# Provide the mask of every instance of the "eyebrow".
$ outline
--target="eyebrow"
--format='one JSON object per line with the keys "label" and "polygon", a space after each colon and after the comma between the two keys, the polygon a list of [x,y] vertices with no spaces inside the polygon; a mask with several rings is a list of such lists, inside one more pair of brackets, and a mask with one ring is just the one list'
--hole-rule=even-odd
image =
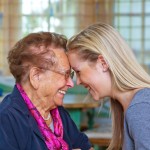
{"label": "eyebrow", "polygon": [[69,67],[71,68],[65,70],[65,69],[61,71],[66,72],[67,72],[71,70],[73,68]]}
{"label": "eyebrow", "polygon": [[73,70],[80,70],[76,67],[72,67]]}

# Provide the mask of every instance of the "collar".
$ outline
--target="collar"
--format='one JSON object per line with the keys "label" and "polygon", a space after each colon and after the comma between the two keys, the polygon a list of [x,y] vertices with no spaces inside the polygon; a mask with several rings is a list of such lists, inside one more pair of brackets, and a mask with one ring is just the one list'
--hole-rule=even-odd
{"label": "collar", "polygon": [[10,99],[12,100],[12,104],[14,108],[26,115],[30,115],[30,113],[21,95],[19,91],[16,86],[17,85],[15,85],[11,94],[10,95]]}
{"label": "collar", "polygon": [[16,85],[15,85],[12,92],[12,93],[7,97],[11,99],[12,103],[12,107],[22,113],[28,117],[28,121],[29,125],[35,133],[36,134],[43,140],[44,140],[42,135],[33,116],[32,116],[25,103]]}

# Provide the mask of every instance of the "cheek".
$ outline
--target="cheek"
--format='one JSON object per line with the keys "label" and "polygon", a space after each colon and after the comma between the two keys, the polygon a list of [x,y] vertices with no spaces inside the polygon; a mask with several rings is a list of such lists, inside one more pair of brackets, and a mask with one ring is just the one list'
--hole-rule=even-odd
{"label": "cheek", "polygon": [[45,78],[45,80],[41,81],[40,86],[40,90],[42,94],[42,95],[47,96],[53,96],[56,90],[56,87],[55,87],[57,83],[57,82],[49,78]]}
{"label": "cheek", "polygon": [[86,85],[89,81],[89,79],[90,77],[85,74],[86,75],[83,74],[78,75],[77,77],[81,82],[82,83],[86,83]]}
{"label": "cheek", "polygon": [[91,74],[91,75],[87,77],[86,82],[93,90],[98,92],[99,90],[100,87],[101,89],[101,84],[100,80],[98,76],[95,76]]}
{"label": "cheek", "polygon": [[49,88],[54,96],[55,95],[56,95],[58,91],[59,90],[64,87],[65,87],[66,83],[66,80],[62,79],[58,79],[54,81],[53,79],[53,82],[51,84],[50,86],[49,84]]}
{"label": "cheek", "polygon": [[83,80],[86,80],[87,83],[92,84],[96,83],[97,81],[97,73],[96,76],[94,71],[87,71],[89,72],[85,72],[85,73],[82,77]]}
{"label": "cheek", "polygon": [[92,76],[93,75],[87,74],[82,76],[81,74],[80,79],[82,84],[86,86],[93,87],[94,86],[96,81],[95,80]]}
{"label": "cheek", "polygon": [[98,91],[99,87],[98,81],[94,79],[90,81],[89,80],[89,85],[94,91]]}
{"label": "cheek", "polygon": [[43,83],[40,87],[40,91],[44,97],[45,96],[53,95],[53,89],[50,85],[52,84],[49,82],[45,82],[47,83]]}

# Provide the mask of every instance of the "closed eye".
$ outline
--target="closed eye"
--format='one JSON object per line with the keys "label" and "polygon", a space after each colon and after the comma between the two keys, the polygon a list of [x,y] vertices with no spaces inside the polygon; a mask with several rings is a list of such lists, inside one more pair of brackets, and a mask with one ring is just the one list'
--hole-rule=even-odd
{"label": "closed eye", "polygon": [[77,76],[81,75],[80,74],[80,71],[75,71]]}

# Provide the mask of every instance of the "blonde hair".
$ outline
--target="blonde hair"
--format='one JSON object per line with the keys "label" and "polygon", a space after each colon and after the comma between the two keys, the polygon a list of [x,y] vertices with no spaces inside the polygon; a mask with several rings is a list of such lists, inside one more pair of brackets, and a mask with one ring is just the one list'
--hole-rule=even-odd
{"label": "blonde hair", "polygon": [[[67,47],[69,53],[77,53],[80,58],[86,60],[93,61],[97,60],[98,56],[98,55],[102,55],[107,62],[109,66],[109,69],[112,77],[113,87],[111,88],[116,88],[121,91],[126,91],[134,89],[148,87],[150,88],[150,77],[140,65],[137,61],[133,53],[133,52],[124,40],[120,35],[114,28],[107,24],[102,23],[98,23],[90,26],[68,40]],[[108,150],[119,150],[123,142],[123,126],[124,116],[123,109],[120,103],[112,98],[111,99],[112,122],[113,126],[113,134],[111,142],[108,148]]]}

